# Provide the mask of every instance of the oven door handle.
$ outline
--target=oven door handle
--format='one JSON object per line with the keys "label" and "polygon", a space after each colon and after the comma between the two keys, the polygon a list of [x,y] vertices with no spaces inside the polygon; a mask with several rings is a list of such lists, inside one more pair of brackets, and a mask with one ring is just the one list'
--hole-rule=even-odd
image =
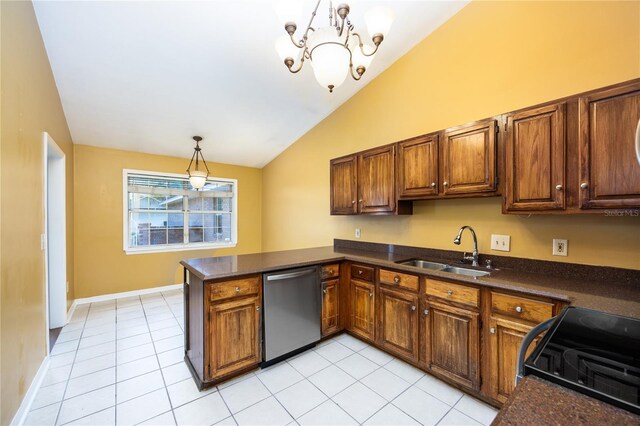
{"label": "oven door handle", "polygon": [[525,356],[530,345],[539,335],[550,328],[553,323],[556,319],[556,317],[552,317],[534,327],[524,338],[519,349],[518,356],[517,369],[515,381],[516,386],[520,380],[524,377],[524,366]]}

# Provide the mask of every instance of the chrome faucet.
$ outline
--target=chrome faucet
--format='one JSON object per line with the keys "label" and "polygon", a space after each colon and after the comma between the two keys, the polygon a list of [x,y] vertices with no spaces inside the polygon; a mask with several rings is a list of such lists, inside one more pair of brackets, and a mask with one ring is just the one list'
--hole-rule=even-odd
{"label": "chrome faucet", "polygon": [[469,256],[464,251],[463,260],[468,260],[472,261],[472,266],[479,266],[478,257],[477,238],[475,232],[471,226],[466,225],[461,227],[457,235],[454,239],[453,244],[460,245],[461,239],[462,234],[465,229],[469,229],[472,235],[473,239],[473,251],[471,256]]}

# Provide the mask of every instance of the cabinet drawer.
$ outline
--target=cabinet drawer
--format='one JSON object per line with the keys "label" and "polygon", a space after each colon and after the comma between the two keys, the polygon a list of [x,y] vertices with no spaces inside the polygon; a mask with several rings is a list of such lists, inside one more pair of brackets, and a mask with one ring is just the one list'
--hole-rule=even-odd
{"label": "cabinet drawer", "polygon": [[210,301],[215,301],[238,296],[242,296],[258,294],[260,286],[260,277],[251,277],[242,279],[216,283],[210,285]]}
{"label": "cabinet drawer", "polygon": [[330,265],[325,265],[321,266],[321,270],[320,275],[322,280],[338,277],[339,275],[339,264],[332,264]]}
{"label": "cabinet drawer", "polygon": [[381,269],[379,272],[379,282],[383,284],[400,287],[412,290],[417,291],[419,287],[419,280],[418,276],[411,275],[388,270]]}
{"label": "cabinet drawer", "polygon": [[491,312],[537,323],[544,321],[552,317],[553,307],[553,303],[546,302],[493,292],[491,294],[492,301],[491,306]]}
{"label": "cabinet drawer", "polygon": [[365,281],[372,282],[374,275],[374,271],[372,267],[368,267],[360,265],[352,265],[351,268],[351,275],[350,273],[351,278],[360,280]]}
{"label": "cabinet drawer", "polygon": [[426,279],[426,295],[439,298],[449,301],[455,302],[469,306],[478,307],[479,303],[479,289],[473,287],[430,279]]}

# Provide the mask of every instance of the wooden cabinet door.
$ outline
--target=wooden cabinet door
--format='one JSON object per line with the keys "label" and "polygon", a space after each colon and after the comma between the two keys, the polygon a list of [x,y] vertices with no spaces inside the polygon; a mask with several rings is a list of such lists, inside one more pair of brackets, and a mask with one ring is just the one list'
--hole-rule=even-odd
{"label": "wooden cabinet door", "polygon": [[[531,326],[524,324],[494,317],[491,317],[489,327],[489,335],[490,337],[488,354],[490,358],[490,371],[489,386],[492,398],[504,403],[515,388],[515,382],[518,352],[523,339],[532,328]],[[527,356],[533,351],[539,338],[529,346]]]}
{"label": "wooden cabinet door", "polygon": [[374,335],[375,330],[374,326],[375,304],[375,287],[373,284],[352,280],[351,283],[351,293],[350,297],[351,303],[351,331],[366,339],[373,341],[375,336]]}
{"label": "wooden cabinet door", "polygon": [[261,361],[260,326],[260,297],[251,297],[237,300],[233,299],[227,302],[210,304],[209,311],[208,338],[209,347],[208,372],[208,378],[220,377],[252,365],[257,364]]}
{"label": "wooden cabinet door", "polygon": [[330,193],[331,215],[342,215],[357,214],[357,156],[350,156],[337,159],[331,160],[330,165]]}
{"label": "wooden cabinet door", "polygon": [[479,390],[479,368],[480,356],[479,333],[479,313],[470,310],[458,308],[450,305],[429,301],[426,307],[428,311],[426,323],[427,327],[425,335],[428,339],[425,357],[427,366],[433,370],[463,385],[475,390]]}
{"label": "wooden cabinet door", "polygon": [[398,179],[398,194],[399,198],[410,198],[434,196],[438,194],[438,134],[431,134],[398,143],[397,150],[398,159],[397,163]]}
{"label": "wooden cabinet door", "polygon": [[358,156],[358,202],[359,206],[358,211],[361,213],[374,213],[393,212],[395,208],[394,153],[394,146],[392,145],[371,150],[363,153]]}
{"label": "wooden cabinet door", "polygon": [[414,361],[418,361],[418,296],[409,292],[392,290],[381,287],[379,299],[380,313],[380,320],[378,337],[382,346],[389,351],[410,359]]}
{"label": "wooden cabinet door", "polygon": [[640,165],[636,157],[635,148],[636,133],[640,124],[640,82],[635,84],[599,92],[579,99],[579,120],[580,202],[582,209],[599,208],[620,208],[640,206]]}
{"label": "wooden cabinet door", "polygon": [[566,145],[565,128],[565,103],[560,103],[511,114],[507,118],[506,171],[506,211],[521,211],[565,209],[565,149]]}
{"label": "wooden cabinet door", "polygon": [[496,120],[486,120],[481,122],[449,129],[444,134],[442,150],[442,190],[445,195],[471,194],[496,191]]}
{"label": "wooden cabinet door", "polygon": [[321,324],[322,336],[329,335],[339,330],[339,303],[340,305],[339,279],[331,279],[333,280],[323,281],[322,285],[323,289],[322,302],[322,313]]}

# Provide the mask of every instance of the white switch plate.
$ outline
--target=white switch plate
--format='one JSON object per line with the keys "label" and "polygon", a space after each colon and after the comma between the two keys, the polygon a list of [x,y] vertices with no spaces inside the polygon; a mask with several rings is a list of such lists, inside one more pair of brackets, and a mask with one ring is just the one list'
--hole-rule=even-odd
{"label": "white switch plate", "polygon": [[361,236],[361,229],[359,228],[355,228],[355,238],[360,238]]}
{"label": "white switch plate", "polygon": [[491,249],[494,250],[510,252],[510,235],[503,235],[491,234]]}
{"label": "white switch plate", "polygon": [[564,239],[553,239],[553,249],[552,254],[555,256],[567,256],[568,254],[568,240]]}

